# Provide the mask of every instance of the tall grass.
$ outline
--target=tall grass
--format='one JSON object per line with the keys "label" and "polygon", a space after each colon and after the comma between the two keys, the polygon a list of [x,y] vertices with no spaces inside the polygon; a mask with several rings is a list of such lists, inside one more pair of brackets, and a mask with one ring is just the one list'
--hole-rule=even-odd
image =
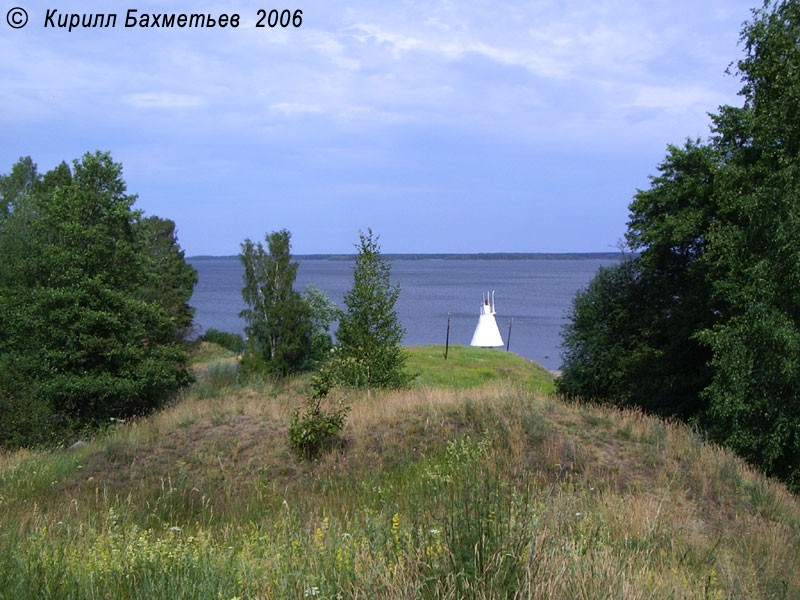
{"label": "tall grass", "polygon": [[637,412],[564,404],[506,380],[465,391],[425,388],[376,396],[347,392],[352,411],[344,432],[345,446],[311,465],[295,458],[287,447],[286,430],[293,408],[305,394],[303,379],[256,391],[225,369],[212,396],[197,387],[180,404],[149,419],[120,426],[77,452],[7,454],[0,457],[0,599],[51,598],[620,598],[800,598],[800,505],[781,485],[763,478],[730,454],[704,443],[683,426],[648,418]]}

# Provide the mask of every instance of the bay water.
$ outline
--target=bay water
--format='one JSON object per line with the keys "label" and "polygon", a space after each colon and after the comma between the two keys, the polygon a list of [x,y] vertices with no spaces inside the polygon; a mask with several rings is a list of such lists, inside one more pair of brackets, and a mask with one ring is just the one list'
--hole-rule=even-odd
{"label": "bay water", "polygon": [[[517,259],[507,260],[474,258],[454,260],[446,259],[395,259],[390,261],[392,282],[398,284],[401,290],[396,306],[399,318],[406,331],[403,345],[445,344],[448,311],[451,315],[450,343],[468,345],[478,321],[484,292],[495,290],[496,318],[504,342],[508,340],[509,324],[513,317],[509,350],[535,361],[549,369],[558,369],[561,364],[561,331],[575,293],[586,286],[599,267],[617,263],[617,258],[588,256],[580,258]],[[195,323],[198,335],[210,327],[238,334],[244,332],[245,322],[237,316],[245,306],[242,298],[243,268],[237,257],[201,258],[187,259],[197,269],[199,280],[189,304],[196,308]],[[300,258],[295,288],[300,291],[312,283],[329,295],[332,301],[344,308],[343,296],[352,286],[353,261],[348,260],[308,259]]]}

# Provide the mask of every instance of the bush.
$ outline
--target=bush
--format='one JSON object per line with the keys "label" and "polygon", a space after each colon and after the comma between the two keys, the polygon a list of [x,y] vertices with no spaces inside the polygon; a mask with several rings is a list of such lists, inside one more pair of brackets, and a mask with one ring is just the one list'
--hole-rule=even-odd
{"label": "bush", "polygon": [[242,335],[219,330],[218,329],[210,328],[198,339],[216,344],[233,352],[240,353],[244,352],[245,346],[245,342]]}
{"label": "bush", "polygon": [[349,408],[344,406],[341,401],[327,413],[322,410],[322,402],[326,397],[332,385],[332,380],[328,371],[324,371],[312,377],[312,392],[303,412],[296,410],[292,416],[288,432],[289,443],[292,450],[305,460],[314,460],[333,447],[340,438]]}

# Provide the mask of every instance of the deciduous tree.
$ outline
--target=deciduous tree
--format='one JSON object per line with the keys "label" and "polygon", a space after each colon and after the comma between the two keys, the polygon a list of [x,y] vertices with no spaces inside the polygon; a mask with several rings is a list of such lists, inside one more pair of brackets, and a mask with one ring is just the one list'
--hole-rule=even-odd
{"label": "deciduous tree", "polygon": [[158,302],[167,309],[175,325],[176,338],[181,340],[191,327],[195,309],[188,304],[198,279],[196,270],[186,262],[183,251],[178,242],[176,227],[174,221],[154,216],[150,216],[136,221],[134,230],[139,243],[143,246],[142,258],[145,262],[144,267],[146,277],[141,283],[140,293],[144,300]]}
{"label": "deciduous tree", "polygon": [[305,366],[311,349],[312,322],[310,308],[293,286],[296,277],[297,263],[292,261],[290,251],[290,232],[284,229],[266,235],[267,251],[260,242],[254,244],[249,238],[243,243],[240,258],[245,269],[242,293],[244,300],[249,307],[240,313],[247,323],[246,332],[249,338],[246,353],[247,364],[252,364],[256,356],[269,372],[281,376],[298,371]]}
{"label": "deciduous tree", "polygon": [[800,118],[800,1],[766,1],[741,31],[746,54],[736,70],[742,79],[742,107],[722,106],[713,118],[712,136],[708,143],[690,142],[682,149],[671,147],[648,191],[640,191],[632,204],[627,241],[640,255],[633,260],[635,276],[621,277],[630,267],[603,271],[574,302],[572,320],[565,330],[565,363],[560,388],[568,394],[636,404],[655,411],[690,418],[703,425],[713,439],[722,442],[771,474],[784,478],[794,490],[800,490]]}
{"label": "deciduous tree", "polygon": [[[176,338],[175,325],[165,304],[142,294],[141,284],[150,277],[142,246],[134,232],[140,213],[132,208],[136,197],[127,193],[120,166],[106,153],[96,152],[73,162],[72,171],[64,163],[43,177],[34,174],[15,192],[0,233],[0,313],[1,380],[14,381],[0,391],[10,402],[21,394],[36,408],[32,412],[48,417],[38,425],[44,429],[63,422],[85,423],[143,414],[164,404],[189,378],[186,354]],[[21,161],[22,168],[28,170],[28,161]]]}
{"label": "deciduous tree", "polygon": [[709,425],[712,435],[767,471],[786,479],[795,490],[800,491],[800,116],[800,2],[795,1],[767,2],[742,29],[745,57],[738,64],[744,102],[741,108],[724,107],[714,119],[714,143],[724,152],[725,164],[717,186],[721,217],[712,226],[707,260],[713,274],[714,299],[725,308],[724,318],[699,336],[712,350],[713,381],[703,394],[710,403]]}

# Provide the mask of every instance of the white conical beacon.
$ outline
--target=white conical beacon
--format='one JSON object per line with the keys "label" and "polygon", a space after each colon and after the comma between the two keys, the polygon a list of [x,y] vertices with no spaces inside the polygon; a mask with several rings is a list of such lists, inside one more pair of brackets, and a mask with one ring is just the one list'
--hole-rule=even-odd
{"label": "white conical beacon", "polygon": [[488,292],[485,294],[480,316],[470,346],[489,347],[499,347],[504,345],[503,341],[494,316],[496,314],[494,300],[494,291],[491,292],[491,299]]}

